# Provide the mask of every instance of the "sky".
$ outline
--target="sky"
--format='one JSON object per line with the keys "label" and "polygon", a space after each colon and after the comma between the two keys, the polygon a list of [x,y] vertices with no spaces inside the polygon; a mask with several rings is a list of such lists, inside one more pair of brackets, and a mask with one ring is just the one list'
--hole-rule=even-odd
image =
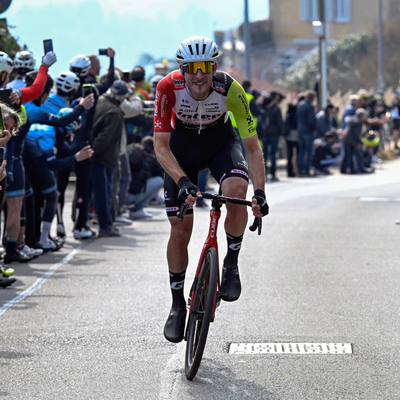
{"label": "sky", "polygon": [[[43,39],[52,39],[58,62],[51,67],[50,74],[54,77],[62,71],[69,69],[69,61],[75,54],[97,54],[99,48],[112,47],[116,50],[116,65],[124,69],[131,69],[139,63],[141,54],[146,53],[151,54],[155,59],[164,58],[174,58],[176,49],[182,40],[193,35],[201,35],[213,38],[214,30],[227,30],[237,28],[244,19],[244,0],[205,0],[199,1],[155,0],[13,0],[8,10],[2,14],[0,18],[7,18],[8,24],[15,27],[10,31],[22,47],[25,43],[34,53],[37,67],[43,54]],[[267,18],[269,14],[268,0],[249,0],[249,21]],[[108,66],[108,58],[100,57],[103,74]],[[148,75],[153,73],[150,67]]]}

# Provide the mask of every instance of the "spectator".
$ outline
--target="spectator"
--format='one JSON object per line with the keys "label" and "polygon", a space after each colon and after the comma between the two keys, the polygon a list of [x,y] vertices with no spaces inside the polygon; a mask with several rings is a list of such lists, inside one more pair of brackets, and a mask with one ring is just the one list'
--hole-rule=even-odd
{"label": "spectator", "polygon": [[340,145],[337,140],[337,135],[335,131],[328,131],[324,134],[324,138],[319,138],[315,139],[314,143],[315,151],[314,149],[313,165],[317,172],[322,174],[329,175],[330,173],[329,168],[339,163],[339,159]]}
{"label": "spectator", "polygon": [[134,67],[131,72],[131,80],[135,82],[134,83],[136,88],[136,94],[137,94],[145,101],[149,101],[150,99],[149,95],[145,89],[144,90],[143,85],[145,81],[145,71],[143,67],[139,65],[135,67]]}
{"label": "spectator", "polygon": [[332,130],[336,128],[336,122],[334,118],[335,108],[332,104],[328,104],[325,109],[320,111],[316,116],[316,122],[317,132],[316,137],[319,138],[324,138],[325,133]]}
{"label": "spectator", "polygon": [[[289,104],[287,110],[285,123],[284,132],[287,148],[287,171],[288,177],[296,177],[295,168],[295,164],[297,169],[297,163],[294,161],[298,158],[299,145],[299,141],[297,127],[297,104]],[[298,103],[304,99],[304,95],[299,93]]]}
{"label": "spectator", "polygon": [[283,133],[283,121],[281,111],[278,105],[270,97],[266,97],[264,100],[262,105],[264,110],[262,117],[262,136],[264,159],[266,171],[266,180],[268,176],[268,156],[271,163],[270,169],[271,181],[273,182],[278,181],[276,174],[276,160],[278,149],[279,138]]}
{"label": "spectator", "polygon": [[[122,216],[122,210],[125,204],[126,199],[131,181],[131,171],[129,163],[129,157],[127,149],[127,133],[125,124],[123,124],[123,133],[122,133],[119,165],[115,171],[113,187],[114,197],[114,204],[113,208],[115,217],[114,222],[118,224],[129,225],[133,222],[132,221]],[[128,98],[121,104],[121,109],[124,113],[124,118],[126,119],[135,117],[141,113],[143,109],[140,97],[134,93],[135,87],[130,81],[127,85],[132,92],[130,93]]]}
{"label": "spectator", "polygon": [[393,135],[394,147],[397,151],[398,147],[399,149],[398,144],[400,128],[400,94],[398,90],[397,92],[396,90],[394,99],[392,103],[391,110],[391,116],[393,123]]}
{"label": "spectator", "polygon": [[131,206],[130,217],[134,219],[150,218],[154,216],[143,209],[149,202],[152,198],[156,196],[159,191],[163,186],[163,179],[164,171],[158,162],[154,152],[154,141],[153,137],[149,136],[142,139],[141,144],[132,144],[128,146],[128,152],[132,175],[132,179],[127,199],[127,204]]}
{"label": "spectator", "polygon": [[93,127],[93,165],[92,178],[95,208],[99,222],[99,237],[114,236],[120,236],[119,231],[113,227],[112,214],[113,193],[112,190],[114,169],[118,167],[122,131],[123,133],[124,115],[120,107],[129,94],[130,90],[125,82],[117,79],[112,85],[105,95],[100,96],[95,113]]}
{"label": "spectator", "polygon": [[345,129],[346,126],[345,119],[348,116],[354,116],[359,105],[360,99],[358,95],[350,95],[349,99],[349,103],[345,108],[342,115],[341,129]]}
{"label": "spectator", "polygon": [[7,83],[7,88],[11,88],[15,90],[20,89],[25,87],[25,78],[26,74],[34,70],[35,60],[32,52],[27,50],[22,50],[24,51],[17,52],[14,61],[14,69],[17,74],[16,78],[11,82]]}
{"label": "spectator", "polygon": [[[361,147],[362,143],[361,139],[362,129],[363,125],[367,122],[367,110],[361,108],[356,110],[356,114],[353,116],[347,116],[345,119],[346,126],[345,127],[343,139],[344,147],[344,155],[341,167],[341,173],[350,173],[354,174],[358,172],[363,173],[372,171],[366,169],[362,158]],[[357,165],[358,169],[354,168],[354,155],[357,159]]]}
{"label": "spectator", "polygon": [[298,103],[296,112],[299,141],[298,168],[299,176],[310,176],[310,168],[312,160],[313,143],[316,126],[316,121],[313,103],[315,98],[315,92],[310,90],[305,92],[305,99]]}

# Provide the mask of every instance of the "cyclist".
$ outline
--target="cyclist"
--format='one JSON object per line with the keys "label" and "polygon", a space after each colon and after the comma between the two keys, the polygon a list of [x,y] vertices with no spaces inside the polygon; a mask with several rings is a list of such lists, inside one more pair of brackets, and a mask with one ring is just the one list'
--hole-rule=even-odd
{"label": "cyclist", "polygon": [[[232,197],[245,198],[248,186],[249,170],[255,191],[253,198],[253,214],[259,218],[269,213],[264,190],[265,179],[263,157],[250,111],[246,95],[241,85],[225,72],[217,71],[217,62],[220,55],[217,45],[210,39],[198,35],[185,40],[178,46],[176,58],[181,70],[172,72],[158,83],[156,95],[154,125],[156,155],[166,172],[165,181],[165,204],[171,227],[170,237],[167,247],[167,257],[170,274],[170,281],[172,296],[172,307],[164,329],[165,338],[172,342],[178,342],[183,339],[186,310],[186,303],[183,292],[185,273],[188,262],[188,246],[193,224],[193,206],[197,198],[201,196],[197,184],[198,171],[208,168],[219,183],[223,194]],[[227,204],[227,216],[225,221],[228,249],[223,265],[220,292],[221,298],[226,301],[235,301],[240,297],[241,289],[237,261],[247,220],[247,210],[239,205]],[[248,165],[243,156],[239,140],[232,127],[229,117],[228,110],[234,114],[247,156]],[[187,203],[190,207],[186,216],[182,222],[175,216],[183,203]]]}

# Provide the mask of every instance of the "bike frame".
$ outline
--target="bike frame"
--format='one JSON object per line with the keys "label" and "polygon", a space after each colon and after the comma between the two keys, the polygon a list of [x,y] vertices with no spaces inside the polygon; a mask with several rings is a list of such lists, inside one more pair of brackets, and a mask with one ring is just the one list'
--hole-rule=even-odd
{"label": "bike frame", "polygon": [[[208,235],[203,247],[197,268],[193,284],[191,288],[191,292],[190,297],[192,298],[194,294],[194,289],[196,288],[198,279],[203,262],[205,254],[208,248],[213,247],[216,249],[218,256],[218,252],[217,233],[219,220],[221,216],[221,205],[213,201],[211,212],[210,210],[210,223]],[[214,314],[216,302],[217,294],[217,290],[215,290],[215,294],[213,308],[213,314]],[[192,303],[191,301],[189,311],[189,315],[192,314]],[[219,269],[218,267],[217,286],[219,281]]]}

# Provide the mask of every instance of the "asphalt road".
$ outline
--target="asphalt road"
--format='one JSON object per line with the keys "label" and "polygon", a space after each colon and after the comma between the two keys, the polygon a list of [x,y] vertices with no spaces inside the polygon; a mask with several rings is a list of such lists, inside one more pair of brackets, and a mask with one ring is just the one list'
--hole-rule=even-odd
{"label": "asphalt road", "polygon": [[[14,264],[18,281],[11,287],[0,291],[0,363],[1,367],[0,398],[36,400],[59,399],[178,399],[287,400],[312,399],[400,399],[400,344],[399,331],[400,276],[399,227],[393,222],[400,217],[400,160],[383,163],[374,175],[335,175],[326,177],[293,179],[266,185],[271,212],[264,222],[263,235],[247,232],[240,259],[243,291],[240,299],[234,303],[222,303],[211,327],[203,360],[196,378],[191,383],[184,377],[184,359],[185,343],[171,344],[163,338],[163,326],[171,306],[165,252],[169,228],[163,209],[154,207],[155,218],[147,221],[135,221],[131,227],[123,227],[121,238],[104,238],[78,242],[71,237],[69,224],[67,244],[60,252],[45,254],[29,264]],[[230,343],[348,343],[352,345],[353,354],[228,354]],[[190,263],[187,279],[192,279],[198,256],[208,228],[208,210],[197,208],[194,233],[190,247]],[[226,245],[221,220],[219,233],[221,258],[225,252]]]}

